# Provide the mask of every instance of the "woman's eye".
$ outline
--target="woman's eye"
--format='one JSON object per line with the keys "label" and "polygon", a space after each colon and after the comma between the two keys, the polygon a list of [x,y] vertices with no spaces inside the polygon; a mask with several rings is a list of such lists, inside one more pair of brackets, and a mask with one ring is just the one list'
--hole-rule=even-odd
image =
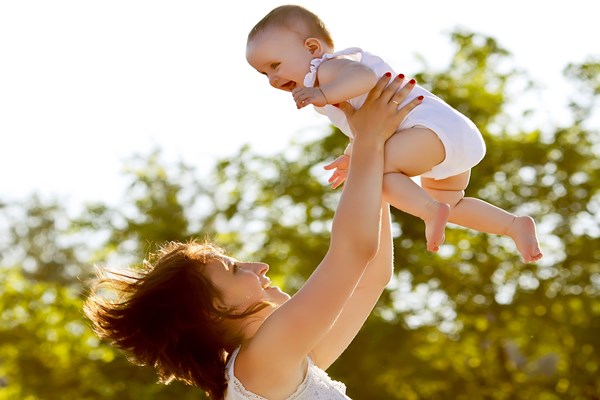
{"label": "woman's eye", "polygon": [[281,63],[272,63],[271,66],[272,69],[276,69],[280,64]]}
{"label": "woman's eye", "polygon": [[237,273],[238,269],[239,269],[238,264],[233,264],[232,269],[234,274]]}

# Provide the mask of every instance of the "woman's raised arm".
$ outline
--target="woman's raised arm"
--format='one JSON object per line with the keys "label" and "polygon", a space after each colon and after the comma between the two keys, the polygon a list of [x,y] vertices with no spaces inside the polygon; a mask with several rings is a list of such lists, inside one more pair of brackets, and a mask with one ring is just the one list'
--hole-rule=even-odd
{"label": "woman's raised arm", "polygon": [[307,355],[329,332],[354,291],[366,268],[377,252],[379,242],[380,216],[382,193],[384,144],[405,117],[421,100],[416,99],[399,109],[397,105],[406,97],[410,88],[398,91],[400,80],[396,79],[388,86],[389,76],[384,76],[370,92],[364,105],[359,110],[353,110],[349,103],[340,105],[347,116],[355,137],[353,154],[346,183],[333,221],[330,247],[325,257],[302,288],[287,302],[278,308],[262,325],[245,350],[262,358],[271,357],[278,360],[276,368],[281,371],[284,365],[290,366],[303,361]]}

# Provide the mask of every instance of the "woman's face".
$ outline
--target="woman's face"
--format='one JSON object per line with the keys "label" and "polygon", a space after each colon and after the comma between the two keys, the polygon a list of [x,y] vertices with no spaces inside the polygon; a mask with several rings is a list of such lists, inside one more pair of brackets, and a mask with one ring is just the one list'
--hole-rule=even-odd
{"label": "woman's face", "polygon": [[250,307],[263,301],[267,301],[273,303],[276,307],[286,302],[291,296],[281,291],[278,287],[272,286],[269,278],[265,275],[269,268],[267,264],[256,262],[241,262],[229,257],[224,256],[208,262],[205,269],[207,277],[222,294],[224,306],[241,311],[248,309]]}

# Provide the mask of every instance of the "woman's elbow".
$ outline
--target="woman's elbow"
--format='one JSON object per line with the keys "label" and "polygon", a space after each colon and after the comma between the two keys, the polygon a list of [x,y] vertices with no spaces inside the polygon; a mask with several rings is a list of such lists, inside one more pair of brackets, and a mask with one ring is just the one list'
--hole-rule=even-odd
{"label": "woman's elbow", "polygon": [[379,240],[376,238],[369,238],[358,242],[349,249],[354,252],[356,256],[367,263],[374,259],[377,254],[379,245]]}

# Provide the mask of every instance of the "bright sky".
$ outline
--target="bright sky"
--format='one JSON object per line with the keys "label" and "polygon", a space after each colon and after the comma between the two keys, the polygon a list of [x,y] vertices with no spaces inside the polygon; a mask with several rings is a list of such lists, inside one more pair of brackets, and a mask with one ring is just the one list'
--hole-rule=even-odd
{"label": "bright sky", "polygon": [[[168,162],[182,159],[202,169],[210,169],[216,159],[233,154],[243,143],[250,143],[256,151],[267,155],[280,151],[302,132],[322,132],[329,122],[311,109],[296,110],[290,95],[270,88],[265,78],[254,71],[245,61],[245,38],[251,26],[282,1],[260,1],[52,0],[0,1],[0,200],[16,200],[36,191],[46,196],[54,195],[73,205],[88,201],[118,202],[125,188],[121,167],[135,153],[146,153],[157,146],[162,148]],[[581,62],[591,55],[600,55],[600,26],[588,0],[572,0],[568,2],[509,0],[498,2],[475,0],[434,0],[417,2],[372,0],[366,3],[337,0],[297,0],[322,18],[334,36],[337,50],[356,45],[386,58],[399,71],[408,75],[421,70],[415,54],[419,52],[432,67],[444,67],[453,52],[448,35],[456,26],[492,36],[514,55],[514,62],[547,88],[543,97],[536,97],[535,108],[552,111],[552,118],[559,118],[572,91],[560,72],[570,62]]]}

